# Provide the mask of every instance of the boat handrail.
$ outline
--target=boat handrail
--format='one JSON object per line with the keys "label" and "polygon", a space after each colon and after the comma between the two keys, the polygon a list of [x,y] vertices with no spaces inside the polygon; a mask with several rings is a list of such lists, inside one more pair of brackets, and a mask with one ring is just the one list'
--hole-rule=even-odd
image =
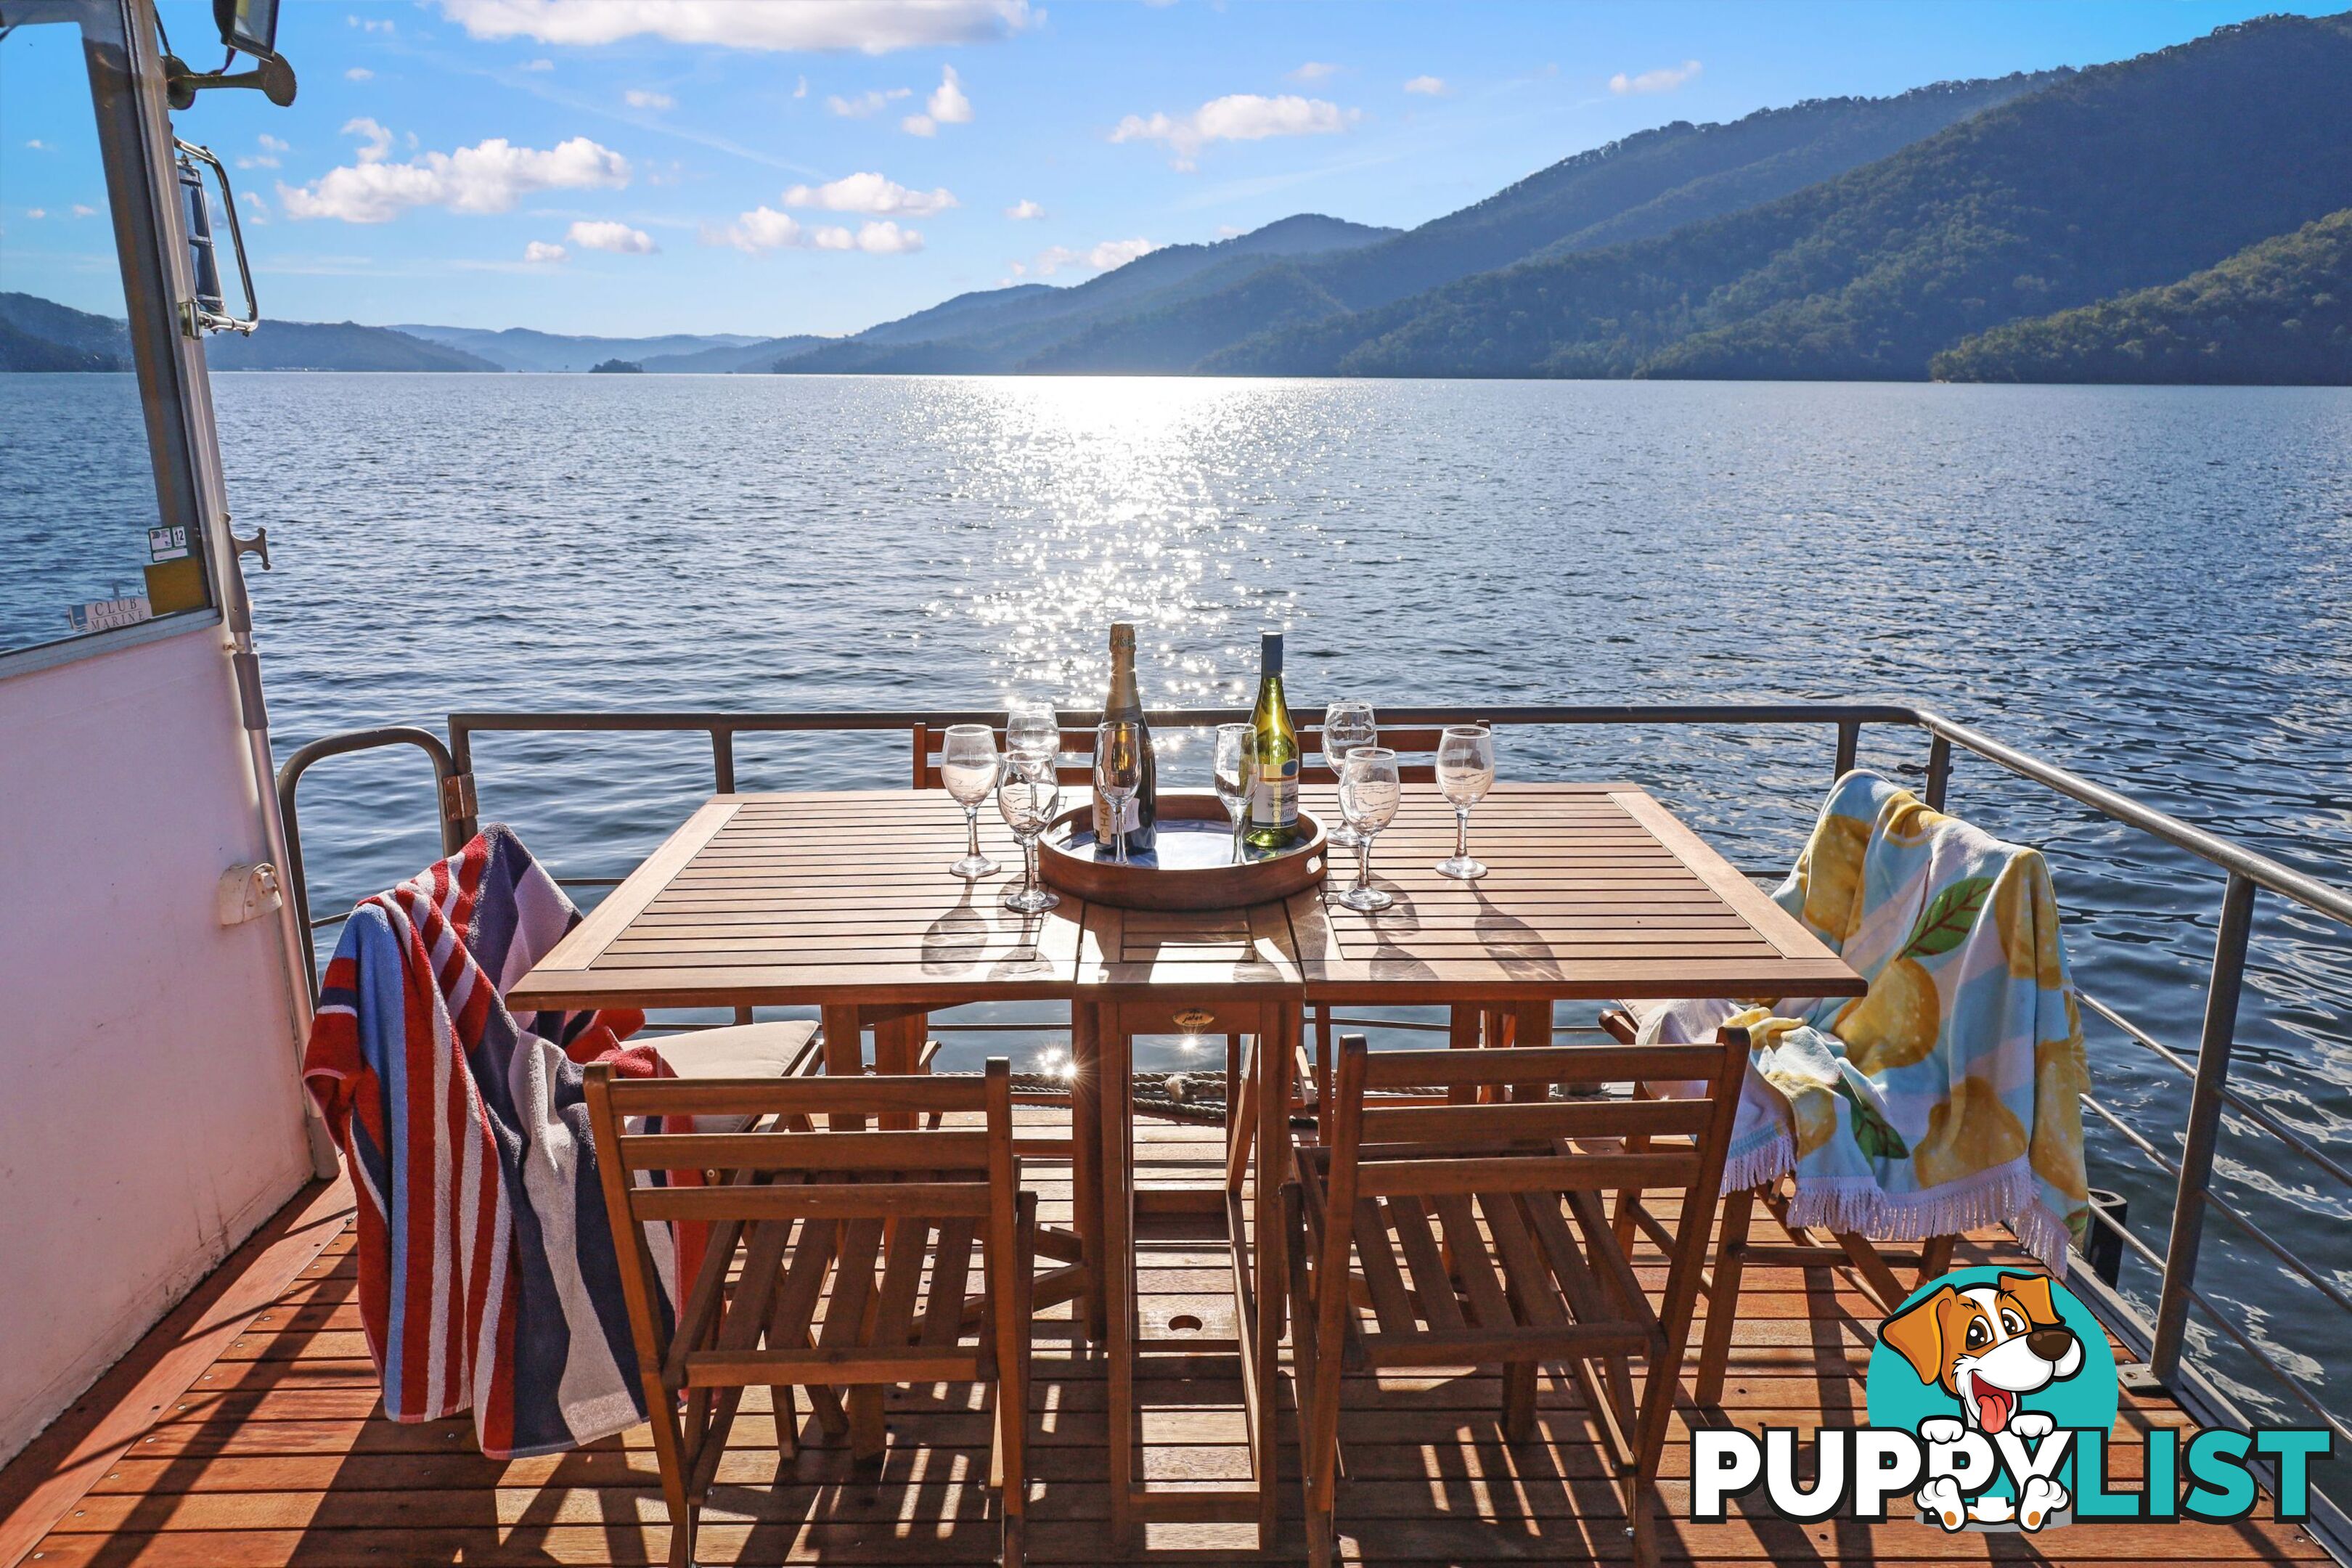
{"label": "boat handrail", "polygon": [[[2349,1314],[2352,1300],[2234,1205],[2209,1194],[2225,1109],[2273,1136],[2297,1159],[2337,1181],[2352,1180],[2352,1169],[2315,1147],[2229,1083],[2255,895],[2263,891],[2352,927],[2352,893],[1925,708],[1898,702],[1792,702],[1612,705],[1382,705],[1382,722],[1402,727],[1478,721],[1497,725],[1659,728],[1735,726],[1830,727],[1835,733],[1832,778],[1853,768],[1865,726],[1914,728],[1929,738],[1921,794],[1931,806],[1945,807],[1956,748],[2204,861],[2226,874],[2196,1052],[2171,1049],[2105,1002],[2083,991],[2083,1005],[2192,1083],[2190,1102],[2177,1156],[2169,1157],[2126,1119],[2089,1093],[2083,1103],[2174,1184],[2168,1245],[2160,1251],[2096,1205],[2091,1217],[2162,1277],[2153,1319],[2091,1269],[2073,1270],[2069,1282],[2141,1363],[2126,1374],[2165,1387],[2198,1422],[2245,1428],[2249,1418],[2217,1374],[2186,1358],[2192,1306],[2321,1423],[2352,1443],[2352,1428],[2305,1385],[2320,1380],[2292,1371],[2195,1285],[2208,1209]],[[886,710],[733,712],[686,710],[583,711],[470,710],[449,714],[446,747],[427,731],[402,726],[328,737],[290,754],[278,777],[289,854],[289,879],[307,945],[311,931],[345,917],[311,918],[293,803],[301,774],[323,758],[386,745],[418,744],[433,758],[444,850],[453,850],[477,829],[475,739],[498,732],[706,733],[711,745],[713,786],[721,794],[736,790],[735,738],[745,733],[905,732],[919,751],[948,723],[1001,721],[1001,710]],[[2310,1526],[2341,1558],[2352,1562],[2352,1525],[2336,1500],[2313,1489]],[[1246,719],[1241,709],[1151,710],[1154,727],[1183,730]],[[1001,1022],[934,1023],[939,1033],[1027,1027]],[[614,878],[568,878],[566,887],[610,887]],[[1090,724],[1091,711],[1064,710],[1066,728]]]}

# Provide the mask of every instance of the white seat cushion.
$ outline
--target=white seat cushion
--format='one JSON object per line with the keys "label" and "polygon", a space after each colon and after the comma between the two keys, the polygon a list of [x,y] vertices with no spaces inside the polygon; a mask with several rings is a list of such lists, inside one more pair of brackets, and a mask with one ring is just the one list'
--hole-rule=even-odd
{"label": "white seat cushion", "polygon": [[[783,1079],[816,1031],[817,1024],[811,1020],[791,1020],[719,1027],[660,1037],[654,1043],[665,1061],[680,1079]],[[701,1116],[694,1119],[697,1132],[722,1133],[744,1131],[751,1119],[744,1117]]]}

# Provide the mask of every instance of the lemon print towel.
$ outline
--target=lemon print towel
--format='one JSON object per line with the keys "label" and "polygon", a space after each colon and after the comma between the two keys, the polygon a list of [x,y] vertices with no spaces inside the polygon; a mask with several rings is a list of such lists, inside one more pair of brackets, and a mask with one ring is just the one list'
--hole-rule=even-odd
{"label": "lemon print towel", "polygon": [[1722,1022],[1748,1026],[1756,1042],[1725,1181],[1727,1189],[1795,1174],[1791,1221],[1893,1240],[1923,1238],[2002,1221],[2059,1277],[2088,1214],[2079,1095],[2087,1086],[2084,1047],[2047,866],[2039,852],[2005,843],[1927,805],[1882,776],[1857,771],[1839,779],[1793,871],[1773,897],[1869,981],[1861,999],[1784,999],[1768,1007],[1694,1000],[1656,1010],[1643,1023],[1647,1040],[1706,1040]]}

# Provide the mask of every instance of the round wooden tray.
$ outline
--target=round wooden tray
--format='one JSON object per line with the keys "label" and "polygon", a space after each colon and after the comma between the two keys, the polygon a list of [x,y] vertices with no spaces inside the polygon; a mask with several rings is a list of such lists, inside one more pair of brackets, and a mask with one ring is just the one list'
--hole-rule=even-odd
{"label": "round wooden tray", "polygon": [[1286,898],[1325,879],[1330,855],[1322,826],[1302,808],[1298,821],[1308,836],[1278,854],[1249,850],[1238,865],[1231,861],[1234,840],[1231,819],[1220,799],[1208,792],[1165,790],[1157,796],[1157,848],[1122,867],[1097,848],[1092,835],[1092,791],[1082,805],[1055,817],[1040,843],[1040,874],[1046,884],[1088,900],[1129,909],[1191,910],[1233,909]]}

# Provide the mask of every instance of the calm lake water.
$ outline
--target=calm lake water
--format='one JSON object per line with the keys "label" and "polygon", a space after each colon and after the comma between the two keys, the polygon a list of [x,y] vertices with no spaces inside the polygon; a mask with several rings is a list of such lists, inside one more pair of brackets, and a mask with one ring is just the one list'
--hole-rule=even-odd
{"label": "calm lake water", "polygon": [[[437,725],[452,709],[992,707],[1014,691],[1098,701],[1109,620],[1139,622],[1145,700],[1156,705],[1240,702],[1253,685],[1259,628],[1287,628],[1294,700],[1559,702],[1879,699],[1920,701],[2336,882],[2352,882],[2352,393],[2332,390],[2001,388],[1885,385],[247,374],[215,380],[234,510],[269,529],[278,570],[250,573],[280,752],[332,730],[394,721]],[[2192,1054],[2221,877],[2078,808],[1963,760],[1951,807],[2050,853],[2084,985]],[[1748,869],[1776,880],[1801,842],[1832,773],[1826,731],[1506,732],[1502,774],[1637,779]],[[568,875],[621,875],[708,791],[709,746],[698,738],[489,737],[478,756],[482,804]],[[2234,1081],[2293,1127],[2342,1152],[2352,1139],[2352,942],[2264,898]],[[414,869],[435,853],[420,758],[331,763],[304,789],[304,831],[321,910]],[[2201,1279],[2246,1331],[2315,1372],[2337,1406],[2352,1368],[2345,1316],[2214,1220]],[[2249,1126],[2231,1126],[2218,1189],[2352,1292],[2347,1193]],[[745,788],[903,783],[905,742],[745,737],[737,765]],[[2093,1025],[2095,1092],[2161,1149],[2175,1149],[2187,1086],[2145,1051]],[[2129,1195],[2135,1231],[2162,1247],[2170,1183],[2109,1128],[2092,1123],[2093,1181]],[[1864,762],[1916,778],[1926,747],[1895,731],[1864,733]],[[1163,741],[1163,777],[1204,783],[1205,754]],[[2125,1283],[2146,1300],[2154,1279],[2134,1261]]]}

